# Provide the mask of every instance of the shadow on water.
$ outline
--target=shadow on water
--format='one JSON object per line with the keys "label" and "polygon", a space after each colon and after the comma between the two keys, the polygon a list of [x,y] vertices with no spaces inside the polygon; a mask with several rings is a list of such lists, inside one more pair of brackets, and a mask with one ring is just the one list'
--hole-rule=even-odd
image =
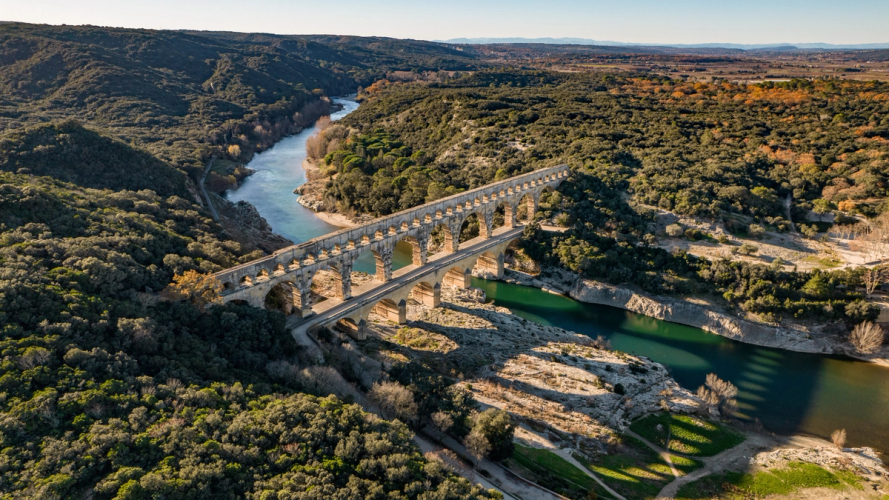
{"label": "shadow on water", "polygon": [[748,419],[758,418],[771,431],[782,434],[807,433],[827,438],[834,429],[847,428],[850,444],[873,446],[882,451],[889,449],[889,425],[883,417],[889,408],[889,370],[872,364],[836,357],[794,352],[744,344],[691,327],[670,323],[611,307],[585,303],[530,287],[473,278],[473,285],[485,290],[489,299],[522,317],[546,325],[556,326],[594,337],[601,335],[609,339],[614,349],[648,357],[667,366],[673,376],[682,386],[692,390],[703,384],[707,374],[712,372],[738,386],[739,409],[742,417]]}

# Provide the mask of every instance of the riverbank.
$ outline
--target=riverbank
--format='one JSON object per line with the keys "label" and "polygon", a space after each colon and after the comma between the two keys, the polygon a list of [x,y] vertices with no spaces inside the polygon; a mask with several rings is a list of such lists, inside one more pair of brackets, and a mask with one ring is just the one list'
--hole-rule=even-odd
{"label": "riverbank", "polygon": [[[344,339],[353,346],[343,350],[378,361],[379,370],[356,370],[365,374],[376,372],[380,376],[398,363],[415,363],[444,376],[458,379],[456,385],[470,391],[483,408],[494,407],[510,412],[518,424],[516,442],[522,446],[550,451],[574,465],[581,474],[588,474],[624,492],[633,491],[639,481],[674,493],[682,486],[709,476],[719,477],[728,472],[754,474],[785,469],[801,461],[841,474],[847,471],[878,492],[887,488],[887,472],[873,448],[838,449],[826,440],[804,435],[778,436],[759,430],[736,425],[733,432],[742,432],[747,439],[741,444],[711,457],[696,458],[690,467],[668,468],[662,463],[656,474],[646,473],[635,479],[627,479],[638,473],[631,467],[608,476],[609,464],[641,461],[638,441],[629,427],[640,418],[668,409],[672,413],[686,415],[701,422],[712,422],[698,416],[701,401],[674,380],[665,366],[646,358],[611,350],[605,341],[560,328],[525,320],[510,310],[446,287],[442,292],[441,308],[430,308],[408,300],[406,325],[398,325],[373,313],[369,318],[368,339],[360,342]],[[651,445],[654,451],[681,462],[683,455]],[[509,469],[527,477],[528,472],[512,460],[508,462]],[[498,486],[509,492],[513,485],[497,481]]]}
{"label": "riverbank", "polygon": [[885,348],[875,356],[864,356],[854,352],[846,339],[827,328],[806,328],[787,325],[776,326],[737,317],[703,300],[685,299],[650,295],[640,291],[586,279],[565,271],[552,269],[535,277],[520,271],[508,270],[504,281],[529,286],[570,297],[581,302],[615,307],[665,321],[695,327],[740,342],[761,346],[815,354],[834,354],[843,355],[889,367],[889,348]]}
{"label": "riverbank", "polygon": [[357,226],[373,220],[373,217],[367,215],[351,216],[335,212],[328,211],[322,197],[327,181],[327,177],[322,175],[319,167],[311,160],[307,158],[302,163],[302,167],[306,174],[306,182],[293,190],[294,193],[299,195],[297,202],[301,205],[313,211],[320,220],[332,225],[344,228]]}

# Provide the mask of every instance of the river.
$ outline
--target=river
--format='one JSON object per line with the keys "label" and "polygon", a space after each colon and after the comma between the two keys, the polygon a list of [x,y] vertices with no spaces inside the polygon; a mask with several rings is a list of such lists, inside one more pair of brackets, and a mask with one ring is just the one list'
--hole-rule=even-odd
{"label": "river", "polygon": [[[886,415],[889,410],[889,369],[845,358],[793,352],[744,344],[695,328],[666,322],[611,307],[584,303],[529,287],[473,278],[473,285],[485,290],[489,299],[521,316],[542,324],[561,327],[594,337],[603,334],[615,349],[646,356],[667,366],[676,380],[685,387],[693,390],[703,383],[706,374],[713,372],[738,386],[739,409],[745,418],[757,418],[771,431],[782,434],[807,433],[827,438],[834,429],[847,429],[849,445],[866,445],[889,451],[889,426]],[[318,219],[312,211],[298,204],[292,190],[306,181],[303,166],[306,139],[316,130],[312,126],[299,134],[284,139],[268,150],[255,156],[248,166],[258,172],[244,180],[239,189],[226,193],[230,201],[246,200],[253,204],[276,232],[298,243],[339,229]],[[392,265],[397,269],[411,262],[411,246],[403,242],[396,250]],[[330,117],[336,121],[359,106],[354,100],[334,99],[345,107]],[[355,264],[355,270],[373,273],[374,261],[368,252]]]}

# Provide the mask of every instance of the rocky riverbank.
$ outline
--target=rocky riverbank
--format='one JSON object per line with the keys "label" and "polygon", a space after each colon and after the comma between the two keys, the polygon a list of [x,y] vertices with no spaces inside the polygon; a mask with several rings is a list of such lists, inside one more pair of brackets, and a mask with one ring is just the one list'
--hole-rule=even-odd
{"label": "rocky riverbank", "polygon": [[522,272],[507,270],[506,281],[538,288],[555,293],[567,295],[581,302],[611,306],[670,322],[696,327],[712,333],[745,343],[802,352],[825,354],[843,354],[859,359],[889,366],[889,348],[884,348],[882,352],[872,357],[863,357],[852,351],[848,341],[830,328],[822,327],[807,327],[792,325],[772,325],[737,317],[704,300],[686,299],[650,295],[636,290],[581,278],[574,274],[559,270],[550,270],[545,274],[534,276]]}
{"label": "rocky riverbank", "polygon": [[312,160],[307,159],[303,161],[302,166],[306,173],[306,182],[293,190],[294,194],[300,195],[297,202],[315,213],[318,218],[330,224],[340,227],[353,227],[371,221],[373,217],[366,215],[351,216],[331,211],[323,199],[323,194],[327,181],[327,177],[321,174],[319,167]]}

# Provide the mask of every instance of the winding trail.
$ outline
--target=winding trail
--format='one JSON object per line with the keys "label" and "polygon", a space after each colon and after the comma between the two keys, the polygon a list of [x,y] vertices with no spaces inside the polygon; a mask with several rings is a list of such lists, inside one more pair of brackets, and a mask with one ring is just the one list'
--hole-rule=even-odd
{"label": "winding trail", "polygon": [[573,457],[570,449],[566,449],[556,448],[557,449],[550,450],[576,467],[596,481],[600,486],[612,495],[619,500],[626,500],[626,498],[619,494],[607,485],[604,481]]}
{"label": "winding trail", "polygon": [[212,167],[214,163],[216,158],[212,157],[207,164],[204,171],[199,183],[199,186],[203,195],[207,202],[208,207],[214,220],[214,221],[219,221],[219,216],[205,187],[205,180]]}
{"label": "winding trail", "polygon": [[662,500],[673,499],[681,487],[711,474],[721,472],[730,468],[735,463],[739,461],[746,462],[760,450],[775,444],[774,438],[753,433],[748,433],[744,442],[736,446],[711,457],[695,458],[704,462],[704,467],[676,479],[662,488],[655,500]]}

